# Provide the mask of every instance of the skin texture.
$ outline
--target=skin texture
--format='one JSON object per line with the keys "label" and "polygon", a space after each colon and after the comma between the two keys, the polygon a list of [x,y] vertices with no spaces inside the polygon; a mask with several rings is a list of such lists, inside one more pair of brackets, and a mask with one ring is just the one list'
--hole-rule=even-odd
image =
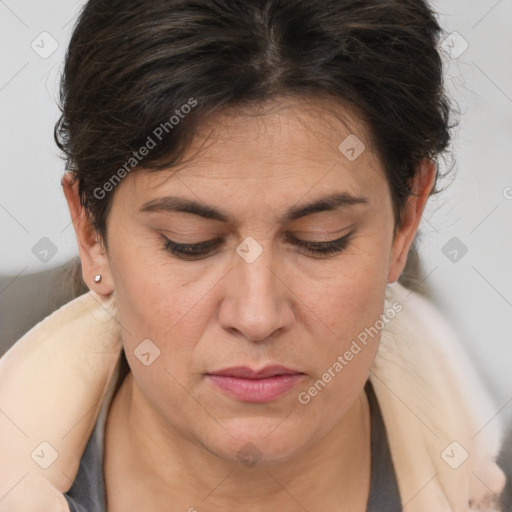
{"label": "skin texture", "polygon": [[[109,512],[140,510],[204,510],[300,510],[365,510],[370,482],[370,421],[368,404],[363,388],[378,347],[377,336],[305,406],[296,398],[322,376],[348,348],[360,332],[376,323],[383,311],[386,284],[398,280],[434,181],[435,167],[431,161],[421,161],[399,232],[395,235],[391,196],[382,167],[372,147],[364,125],[336,104],[280,100],[264,111],[228,111],[212,116],[197,134],[182,166],[160,172],[133,171],[116,188],[107,224],[108,252],[98,238],[78,200],[77,189],[68,178],[62,180],[76,232],[86,283],[99,294],[116,294],[124,347],[131,370],[112,403],[107,420],[104,464]],[[281,364],[307,374],[300,384],[280,398],[264,404],[245,403],[221,393],[204,374],[231,366],[245,365],[258,369],[269,364]],[[184,197],[224,210],[234,221],[229,225],[187,213],[138,212],[144,203],[168,195]],[[317,213],[281,224],[279,219],[289,207],[310,202],[335,191],[365,196],[368,202]],[[195,243],[222,237],[223,243],[203,259],[187,261],[165,251],[163,235],[179,243]],[[344,251],[333,255],[314,255],[288,241],[287,234],[306,241],[326,242],[354,232]],[[343,114],[367,149],[352,162],[337,147],[352,132],[329,114],[335,110]],[[146,367],[133,352],[147,338],[160,349],[159,357]],[[235,250],[250,235],[262,247],[262,254],[249,264]],[[253,468],[242,464],[236,454],[248,443],[256,446],[261,457]],[[97,273],[103,274],[100,285],[92,281]]]}

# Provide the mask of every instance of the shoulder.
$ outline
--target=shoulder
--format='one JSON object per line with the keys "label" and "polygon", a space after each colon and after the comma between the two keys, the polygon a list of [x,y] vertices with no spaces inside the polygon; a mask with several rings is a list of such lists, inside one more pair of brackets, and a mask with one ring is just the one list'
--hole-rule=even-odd
{"label": "shoulder", "polygon": [[478,508],[478,503],[484,503],[490,495],[499,493],[504,484],[504,476],[495,462],[502,438],[502,427],[497,419],[490,421],[495,415],[496,409],[455,332],[443,316],[430,301],[397,283],[389,284],[386,299],[386,310],[391,308],[397,313],[384,326],[377,356],[372,369],[371,379],[382,410],[403,502],[408,504],[404,511],[427,510],[435,503],[438,511],[469,510],[469,502]]}

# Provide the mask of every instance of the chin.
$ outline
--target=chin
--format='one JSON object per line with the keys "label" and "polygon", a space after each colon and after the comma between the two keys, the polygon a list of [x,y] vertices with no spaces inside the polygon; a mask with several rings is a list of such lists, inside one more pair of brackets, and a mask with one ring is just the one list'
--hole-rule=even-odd
{"label": "chin", "polygon": [[267,418],[233,419],[221,423],[226,433],[220,438],[210,439],[204,444],[208,450],[225,460],[240,463],[248,467],[283,463],[293,458],[305,449],[311,439],[303,425],[296,424],[292,422],[283,421],[284,417],[272,421]]}

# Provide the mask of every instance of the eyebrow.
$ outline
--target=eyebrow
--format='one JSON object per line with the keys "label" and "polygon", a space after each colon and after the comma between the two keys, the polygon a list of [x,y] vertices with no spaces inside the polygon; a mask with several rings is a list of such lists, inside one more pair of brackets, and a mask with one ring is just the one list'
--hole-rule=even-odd
{"label": "eyebrow", "polygon": [[[151,200],[143,204],[139,211],[142,212],[183,212],[193,214],[208,219],[216,220],[228,224],[235,224],[227,212],[212,206],[206,205],[196,201],[176,196],[166,196],[164,197]],[[283,224],[302,217],[319,212],[336,210],[340,208],[360,204],[364,204],[368,203],[368,198],[360,195],[355,196],[345,192],[328,194],[327,195],[304,205],[296,205],[289,208],[281,218],[279,222]]]}

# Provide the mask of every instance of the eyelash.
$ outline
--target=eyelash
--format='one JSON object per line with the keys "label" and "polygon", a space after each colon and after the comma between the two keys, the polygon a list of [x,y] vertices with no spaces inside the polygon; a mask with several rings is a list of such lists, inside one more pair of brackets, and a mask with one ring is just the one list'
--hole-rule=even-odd
{"label": "eyelash", "polygon": [[[210,240],[194,244],[179,244],[163,236],[164,242],[164,250],[178,256],[183,258],[192,257],[205,256],[209,254],[210,250],[215,248],[221,244],[222,240],[218,239]],[[306,242],[292,237],[288,237],[297,245],[303,248],[312,255],[330,255],[343,252],[346,248],[354,232],[350,233],[338,239],[325,242]]]}

